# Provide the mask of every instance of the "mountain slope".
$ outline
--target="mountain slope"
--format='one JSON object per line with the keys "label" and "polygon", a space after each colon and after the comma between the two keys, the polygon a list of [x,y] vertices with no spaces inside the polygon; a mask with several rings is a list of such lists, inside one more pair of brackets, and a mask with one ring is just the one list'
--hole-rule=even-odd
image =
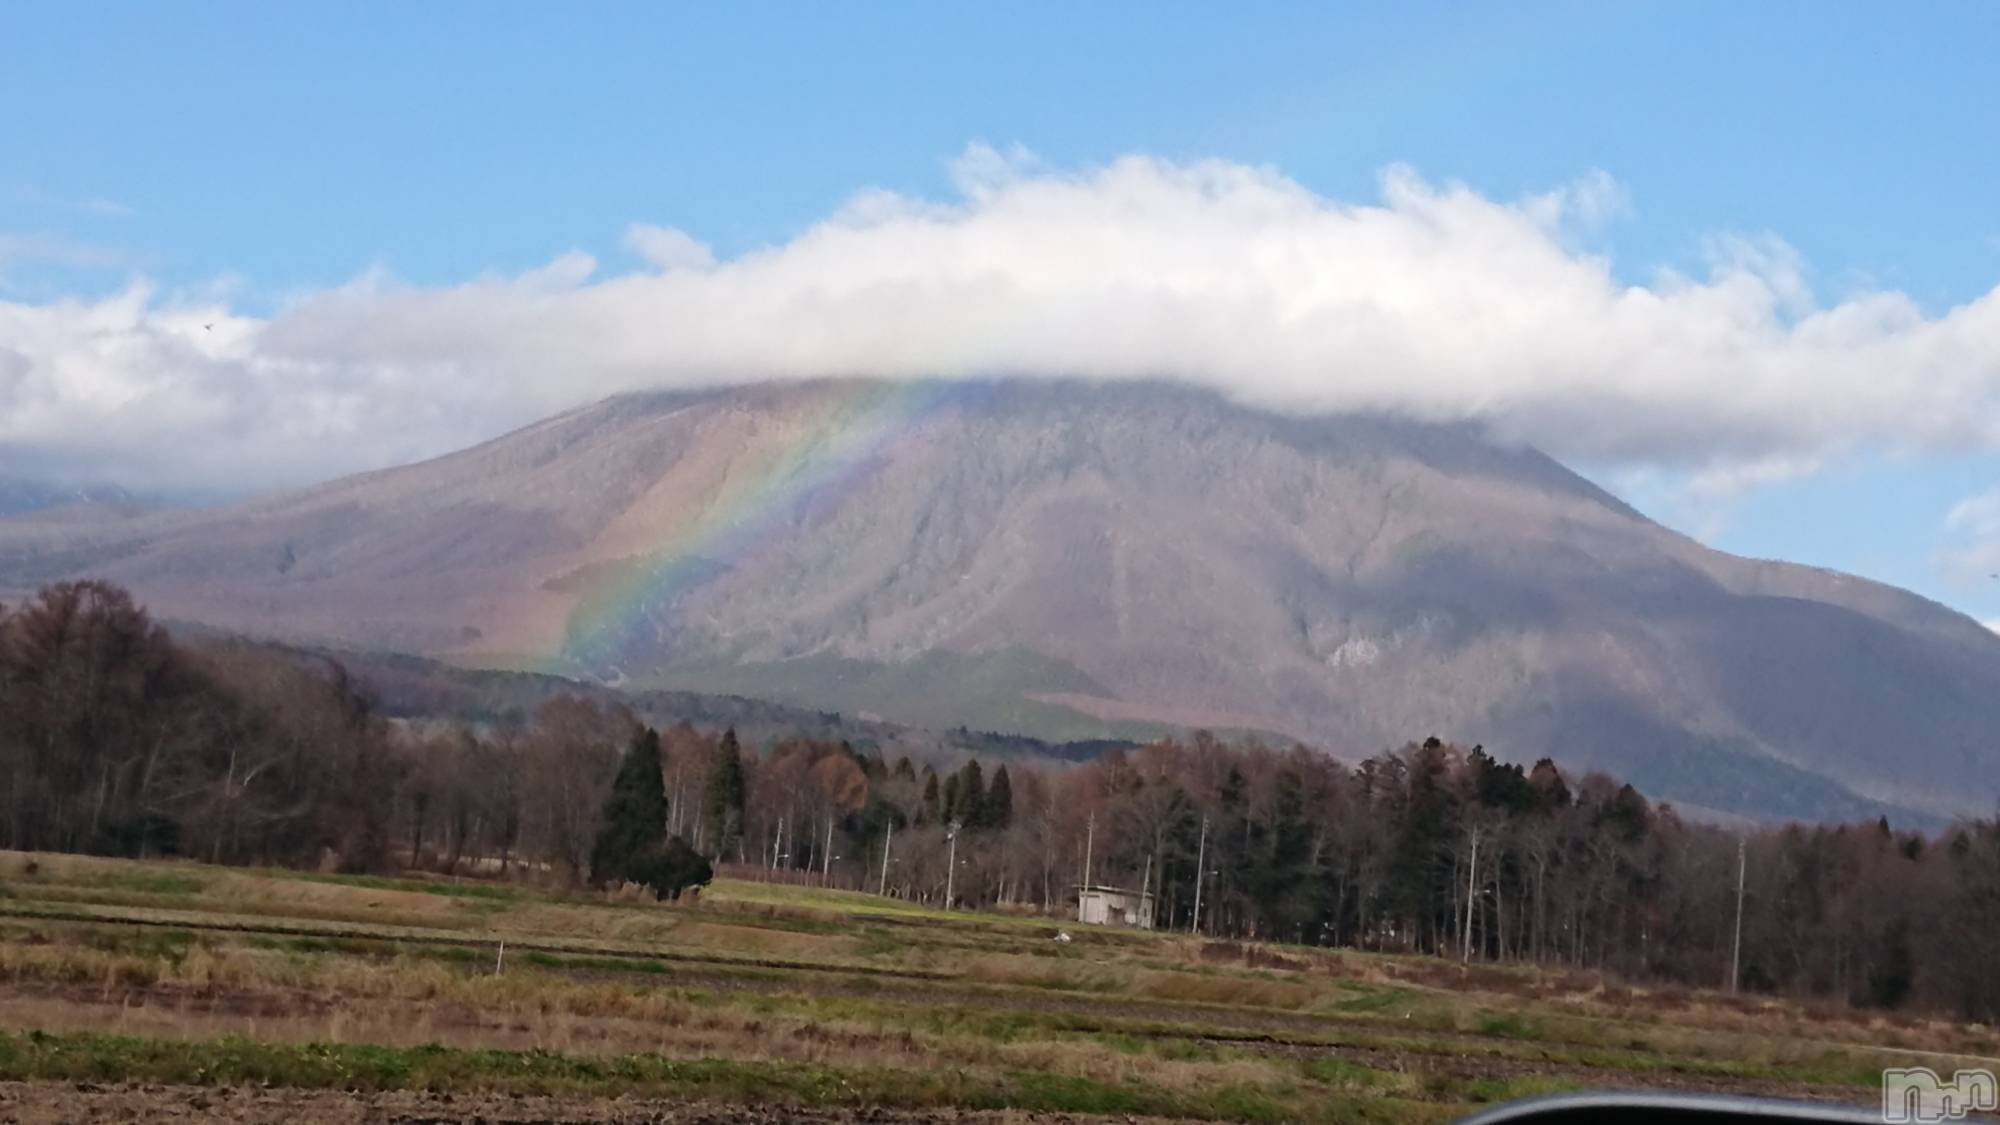
{"label": "mountain slope", "polygon": [[1355,756],[1429,732],[1484,743],[1504,755],[1612,768],[1658,793],[1711,807],[1783,815],[1864,815],[1885,804],[1939,815],[1988,809],[2000,784],[2000,640],[1969,619],[1908,593],[1832,572],[1724,556],[1655,524],[1536,451],[1493,444],[1474,430],[1371,418],[1287,419],[1238,408],[1204,393],[1157,385],[829,382],[613,399],[445,458],[229,508],[98,521],[0,520],[0,587],[89,571],[129,584],[160,612],[231,628],[654,686],[735,692],[938,727],[968,723],[1077,738],[1105,723],[1199,725],[1297,736]]}
{"label": "mountain slope", "polygon": [[148,506],[125,489],[112,485],[83,485],[61,484],[29,478],[0,476],[0,516],[30,513],[97,511],[103,514],[129,515]]}
{"label": "mountain slope", "polygon": [[1018,735],[963,729],[930,731],[833,712],[808,710],[743,697],[664,690],[619,690],[549,675],[461,667],[411,655],[334,649],[304,649],[214,633],[197,624],[169,623],[177,641],[197,651],[246,654],[264,661],[300,664],[323,672],[325,660],[339,662],[356,690],[379,716],[419,726],[439,722],[525,726],[542,705],[559,696],[580,697],[608,706],[623,706],[643,721],[662,730],[684,722],[705,730],[734,729],[743,745],[756,750],[796,737],[848,742],[858,750],[877,753],[890,762],[901,756],[953,762],[969,757],[1043,765],[1086,761],[1112,749],[1135,749],[1136,741],[1048,742]]}

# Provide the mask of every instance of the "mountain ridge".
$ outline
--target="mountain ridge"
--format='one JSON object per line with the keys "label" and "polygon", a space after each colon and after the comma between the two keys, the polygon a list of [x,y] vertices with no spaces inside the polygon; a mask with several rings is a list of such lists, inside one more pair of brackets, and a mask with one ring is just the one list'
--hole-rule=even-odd
{"label": "mountain ridge", "polygon": [[1357,757],[1426,733],[1484,743],[1503,755],[1607,767],[1656,792],[1732,812],[1817,816],[1909,809],[1943,817],[1990,804],[1995,752],[1982,734],[2000,722],[2000,640],[1976,622],[1911,593],[1827,570],[1721,554],[1661,525],[1534,449],[1492,441],[1473,426],[1357,416],[1293,419],[1174,385],[1004,381],[920,384],[834,380],[624,396],[577,409],[444,457],[210,511],[153,513],[83,524],[19,517],[0,521],[0,587],[89,572],[124,582],[168,613],[225,627],[657,687],[728,691],[827,709],[866,709],[921,726],[976,725],[1066,737],[1111,714],[1124,721],[1262,728]]}

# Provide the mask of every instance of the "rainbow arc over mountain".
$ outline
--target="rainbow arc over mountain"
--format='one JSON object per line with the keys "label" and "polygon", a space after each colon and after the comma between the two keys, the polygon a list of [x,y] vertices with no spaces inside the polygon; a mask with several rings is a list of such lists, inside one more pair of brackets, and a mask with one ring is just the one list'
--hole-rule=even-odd
{"label": "rainbow arc over mountain", "polygon": [[893,458],[897,446],[921,433],[926,423],[948,409],[986,393],[984,384],[940,380],[829,382],[807,399],[802,414],[790,419],[797,435],[750,450],[749,460],[736,466],[725,489],[703,507],[667,524],[656,546],[613,567],[588,587],[571,614],[559,648],[548,661],[551,670],[580,668],[599,674],[618,667],[628,654],[670,652],[677,611],[704,587],[766,553],[805,523],[841,508],[870,477]]}

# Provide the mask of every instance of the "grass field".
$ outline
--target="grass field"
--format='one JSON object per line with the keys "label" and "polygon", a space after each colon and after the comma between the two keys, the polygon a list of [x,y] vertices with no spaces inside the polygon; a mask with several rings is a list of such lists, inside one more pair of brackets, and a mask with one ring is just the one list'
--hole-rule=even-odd
{"label": "grass field", "polygon": [[1592,975],[1135,933],[1001,914],[947,913],[857,893],[721,881],[689,907],[611,896],[567,898],[509,884],[370,878],[0,852],[0,1114],[25,1119],[95,1097],[113,1118],[165,1101],[251,1108],[291,1121],[394,1116],[393,1105],[429,1120],[496,1118],[495,1097],[519,1120],[617,1119],[638,1097],[761,1121],[775,1110],[833,1120],[864,1106],[923,1121],[994,1112],[1219,1120],[1421,1122],[1448,1119],[1485,1102],[1556,1090],[1611,1087],[1730,1091],[1873,1103],[1882,1067],[1995,1065],[2000,1039],[1990,1029],[1702,993],[1628,988]]}

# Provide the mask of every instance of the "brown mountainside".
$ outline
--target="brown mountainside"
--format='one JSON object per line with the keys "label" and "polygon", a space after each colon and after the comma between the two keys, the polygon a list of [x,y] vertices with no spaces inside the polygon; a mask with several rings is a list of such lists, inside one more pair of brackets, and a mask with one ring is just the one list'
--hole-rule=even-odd
{"label": "brown mountainside", "polygon": [[1173,386],[1064,383],[901,384],[832,382],[615,398],[450,456],[219,509],[29,513],[0,520],[0,590],[86,573],[126,583],[159,614],[250,633],[561,673],[634,686],[725,691],[935,727],[973,726],[1069,737],[1194,725],[1296,736],[1356,757],[1426,733],[1486,745],[1502,756],[1609,768],[1661,796],[1718,809],[1797,816],[1862,816],[1884,806],[1936,815],[1990,811],[2000,779],[2000,639],[1969,619],[1909,593],[1834,572],[1723,555],[1656,524],[1538,452],[1495,444],[1473,429],[1358,417],[1303,420],[1271,416]]}

